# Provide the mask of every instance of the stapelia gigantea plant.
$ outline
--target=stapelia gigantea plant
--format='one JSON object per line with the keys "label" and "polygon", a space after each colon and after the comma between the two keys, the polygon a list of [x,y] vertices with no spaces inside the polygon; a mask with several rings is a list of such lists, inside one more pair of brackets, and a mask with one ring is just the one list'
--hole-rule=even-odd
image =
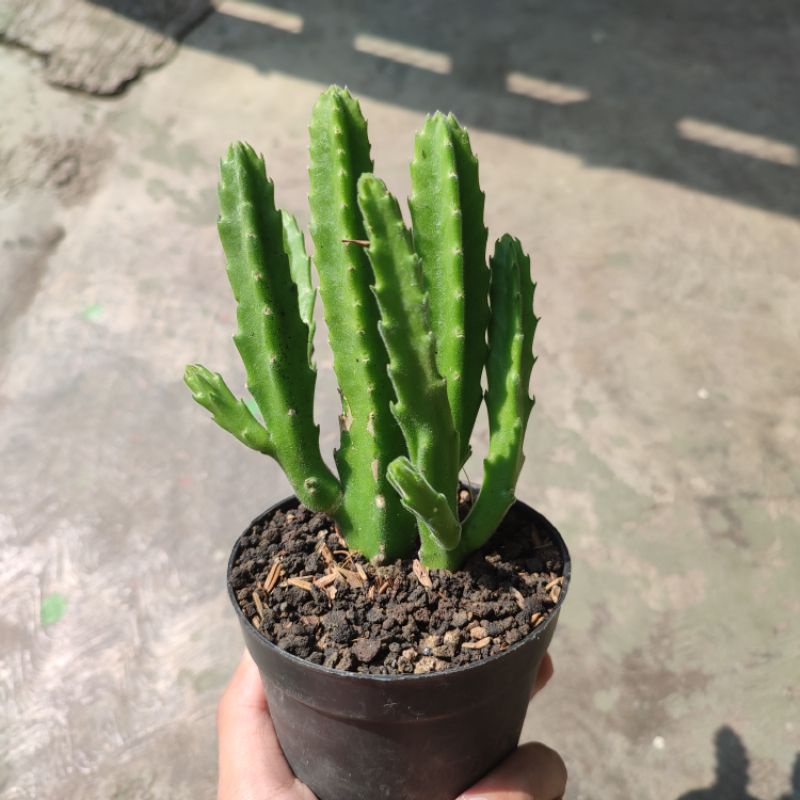
{"label": "stapelia gigantea plant", "polygon": [[[215,421],[245,444],[278,460],[299,499],[310,509],[332,515],[350,547],[379,563],[413,554],[419,534],[419,558],[427,567],[455,569],[490,538],[510,506],[523,460],[523,439],[534,400],[528,393],[535,327],[530,263],[518,240],[506,235],[498,240],[487,270],[483,194],[468,136],[453,115],[433,114],[417,136],[412,164],[411,231],[404,224],[398,202],[374,174],[366,125],[359,106],[346,89],[330,87],[314,106],[310,128],[310,227],[320,291],[342,402],[340,447],[335,453],[338,479],[322,459],[313,411],[316,372],[312,361],[315,293],[303,236],[293,216],[275,207],[273,184],[266,175],[263,159],[247,144],[233,144],[221,165],[219,230],[237,308],[238,331],[233,338],[246,368],[247,384],[266,425],[230,392],[222,377],[197,364],[186,368],[185,380],[197,402],[212,412]],[[490,431],[482,488],[467,518],[460,523],[457,510],[459,471],[470,452],[469,441],[479,407],[485,398]],[[484,366],[488,382],[485,396],[480,383]]]}

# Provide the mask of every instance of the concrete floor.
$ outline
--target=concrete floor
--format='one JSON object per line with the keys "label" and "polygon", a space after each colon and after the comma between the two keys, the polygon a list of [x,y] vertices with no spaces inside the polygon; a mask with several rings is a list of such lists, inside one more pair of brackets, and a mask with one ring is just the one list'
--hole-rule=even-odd
{"label": "concrete floor", "polygon": [[[184,363],[200,360],[237,382],[242,373],[232,342],[233,308],[214,227],[216,163],[230,140],[244,137],[264,152],[282,204],[306,222],[306,124],[314,98],[328,82],[347,83],[363,99],[378,170],[396,192],[406,194],[413,135],[427,110],[452,109],[470,126],[485,189],[491,237],[512,230],[533,251],[540,316],[534,410],[519,493],[557,523],[572,547],[575,579],[553,649],[557,679],[531,707],[524,734],[558,747],[570,766],[570,800],[747,800],[800,798],[800,679],[800,371],[800,156],[800,14],[787,3],[602,2],[502,4],[490,13],[478,2],[389,4],[301,2],[283,4],[292,17],[257,4],[227,3],[196,26],[169,63],[140,77],[119,96],[104,99],[47,85],[41,59],[20,48],[0,47],[0,455],[0,799],[187,800],[214,795],[214,704],[242,649],[224,591],[224,566],[231,542],[250,519],[288,490],[276,466],[216,429],[180,383]],[[327,452],[335,445],[336,388],[320,328],[318,408]],[[487,440],[482,420],[475,449]]]}

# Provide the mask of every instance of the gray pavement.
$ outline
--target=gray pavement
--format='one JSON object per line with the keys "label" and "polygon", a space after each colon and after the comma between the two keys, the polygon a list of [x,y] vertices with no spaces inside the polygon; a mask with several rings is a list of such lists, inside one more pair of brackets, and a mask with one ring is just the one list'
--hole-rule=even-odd
{"label": "gray pavement", "polygon": [[[242,373],[232,341],[233,309],[214,228],[216,164],[228,142],[242,137],[264,152],[281,204],[307,223],[306,128],[314,98],[330,81],[349,84],[368,114],[377,169],[397,194],[406,195],[413,135],[427,111],[452,109],[469,127],[479,155],[491,238],[507,230],[521,237],[534,256],[540,324],[534,386],[537,397],[518,494],[553,519],[572,547],[575,579],[553,649],[557,678],[531,706],[524,734],[560,749],[571,771],[570,799],[787,800],[800,794],[794,759],[800,748],[800,372],[800,105],[800,15],[791,3],[573,3],[335,4],[303,0],[284,4],[229,2],[199,20],[166,64],[143,73],[118,95],[104,98],[51,85],[47,60],[19,46],[0,46],[0,781],[1,800],[185,800],[214,796],[214,704],[241,651],[240,636],[223,590],[229,545],[250,519],[289,490],[277,467],[215,428],[180,383],[184,363],[200,360],[240,385]],[[318,412],[327,453],[335,446],[336,388],[321,320],[318,339]],[[147,27],[108,0],[104,24]],[[481,418],[475,450],[486,445],[486,424]],[[133,35],[120,57],[136,59]]]}

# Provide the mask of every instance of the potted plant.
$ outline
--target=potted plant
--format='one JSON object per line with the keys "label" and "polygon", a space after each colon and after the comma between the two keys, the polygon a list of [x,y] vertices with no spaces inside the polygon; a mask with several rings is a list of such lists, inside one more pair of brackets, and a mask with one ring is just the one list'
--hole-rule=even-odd
{"label": "potted plant", "polygon": [[[323,800],[450,800],[516,747],[532,682],[551,638],[569,578],[569,556],[560,535],[542,516],[514,498],[526,427],[534,401],[528,392],[536,324],[529,262],[518,240],[504,234],[497,242],[487,269],[483,195],[468,135],[452,115],[433,114],[418,134],[412,163],[411,230],[404,223],[398,203],[373,172],[366,122],[349,91],[331,86],[314,106],[310,128],[310,233],[342,405],[335,475],[322,458],[313,410],[316,372],[312,361],[315,293],[302,233],[292,215],[278,210],[262,158],[247,144],[233,144],[221,166],[219,230],[237,308],[238,329],[234,340],[246,368],[247,385],[264,423],[228,388],[221,376],[199,365],[187,366],[185,382],[218,424],[247,445],[278,460],[296,493],[258,517],[235,543],[228,568],[228,587],[249,649],[260,668],[278,737],[295,774]],[[490,435],[481,489],[458,483],[460,471],[470,452],[470,437],[481,402],[486,402]]]}

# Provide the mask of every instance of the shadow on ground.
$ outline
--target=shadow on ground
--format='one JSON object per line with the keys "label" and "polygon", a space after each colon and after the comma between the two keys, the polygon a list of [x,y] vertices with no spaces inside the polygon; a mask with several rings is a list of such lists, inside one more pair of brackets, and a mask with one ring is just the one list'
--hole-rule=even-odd
{"label": "shadow on ground", "polygon": [[[707,788],[693,790],[680,796],[677,800],[759,800],[748,791],[749,781],[749,759],[744,743],[736,732],[728,726],[723,726],[717,732],[715,738],[716,768],[714,784]],[[790,790],[787,794],[782,795],[778,800],[800,800],[800,754],[798,754],[794,764]]]}
{"label": "shadow on ground", "polygon": [[[463,122],[575,154],[590,164],[634,171],[780,213],[800,216],[800,104],[795,93],[800,70],[800,9],[787,0],[728,0],[697,4],[689,0],[644,4],[628,0],[580,0],[567,4],[544,1],[522,4],[504,0],[489,6],[478,0],[449,0],[434,4],[421,0],[392,5],[353,0],[332,4],[319,0],[276,0],[271,4],[230,0],[189,38],[189,44],[249,63],[261,71],[275,71],[323,83],[347,84],[354,92],[422,111],[453,108]],[[119,13],[132,5],[124,0],[92,0]],[[148,17],[139,7],[138,20],[145,25]]]}

